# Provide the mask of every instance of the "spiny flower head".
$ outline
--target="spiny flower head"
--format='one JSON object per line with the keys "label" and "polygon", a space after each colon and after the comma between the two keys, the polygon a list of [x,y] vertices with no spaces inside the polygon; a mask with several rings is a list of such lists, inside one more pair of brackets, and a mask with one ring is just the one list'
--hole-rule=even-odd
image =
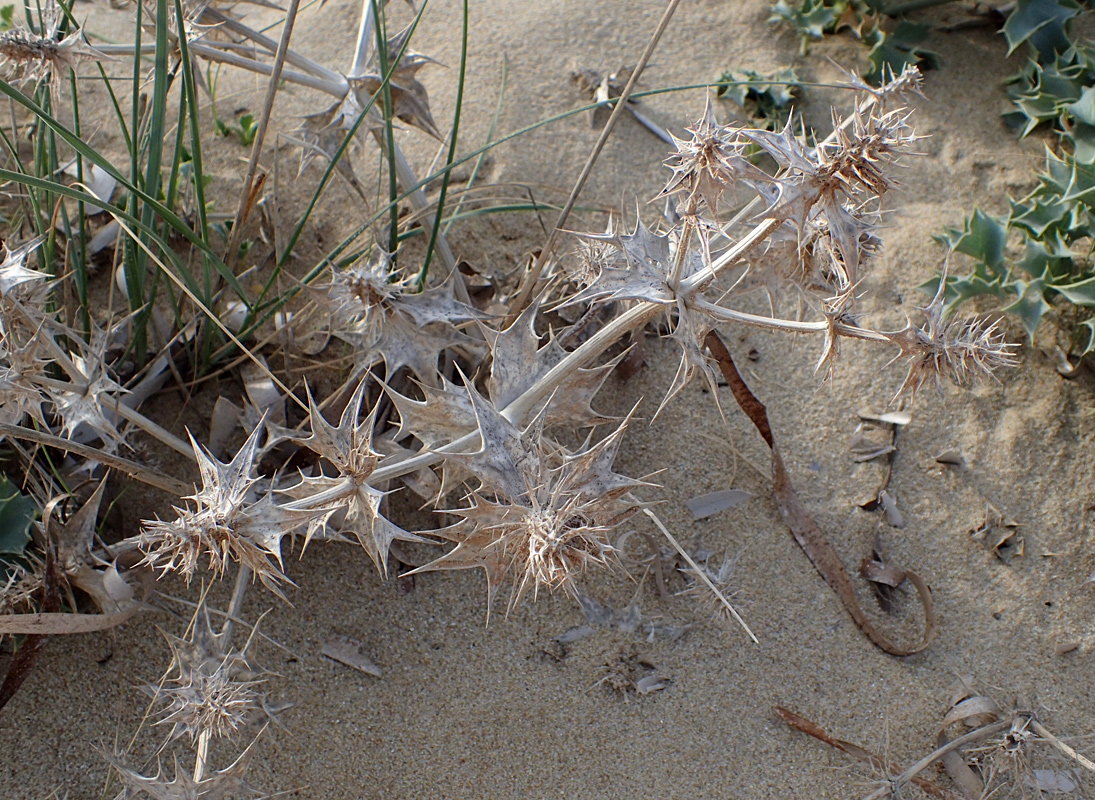
{"label": "spiny flower head", "polygon": [[17,26],[0,33],[0,63],[8,65],[12,78],[37,82],[48,79],[54,87],[63,76],[62,68],[74,68],[83,61],[101,61],[107,57],[89,45],[80,30],[73,31],[63,38],[57,39],[64,17],[56,3],[48,2],[42,10],[41,29],[37,32],[22,26]]}
{"label": "spiny flower head", "polygon": [[612,465],[628,419],[600,443],[569,454],[544,438],[544,410],[521,431],[468,384],[468,396],[478,424],[482,445],[478,451],[464,454],[446,454],[446,458],[465,466],[481,483],[470,495],[470,506],[450,512],[463,518],[458,524],[432,533],[457,544],[454,549],[418,570],[483,568],[488,582],[488,613],[501,582],[508,576],[515,582],[510,606],[517,602],[528,587],[572,590],[574,578],[591,566],[605,566],[613,563],[616,554],[606,533],[638,508],[621,497],[641,482],[613,472]]}
{"label": "spiny flower head", "polygon": [[752,173],[755,169],[744,157],[744,143],[737,130],[728,126],[720,126],[715,119],[711,103],[708,97],[703,117],[686,131],[692,135],[687,139],[673,138],[677,150],[665,163],[674,173],[658,197],[680,192],[686,195],[682,207],[686,209],[702,200],[712,214],[716,214],[718,202],[727,187],[736,180],[743,171]]}
{"label": "spiny flower head", "polygon": [[931,304],[923,310],[928,322],[922,329],[911,322],[899,332],[887,336],[902,349],[901,355],[909,359],[908,372],[897,396],[907,392],[911,395],[926,383],[931,382],[940,390],[940,376],[944,375],[960,386],[968,386],[977,378],[992,377],[996,368],[1016,366],[1017,360],[1014,353],[1015,344],[1007,342],[997,322],[975,317],[967,317],[947,320],[943,318],[943,298],[945,287],[945,272],[939,289]]}
{"label": "spiny flower head", "polygon": [[281,571],[281,539],[294,530],[312,521],[319,512],[287,508],[276,505],[268,494],[256,500],[251,499],[251,489],[257,479],[251,476],[258,437],[263,427],[259,425],[230,463],[221,463],[191,437],[202,480],[202,488],[188,500],[193,501],[194,508],[174,508],[179,517],[166,523],[157,519],[143,522],[141,548],[145,555],[143,562],[162,572],[181,572],[189,583],[203,554],[208,556],[210,570],[219,578],[233,560],[252,569],[267,588],[282,597],[279,583],[289,581]]}
{"label": "spiny flower head", "polygon": [[236,652],[222,655],[206,651],[198,642],[167,636],[172,655],[172,663],[162,684],[146,687],[161,704],[159,724],[172,726],[167,739],[173,740],[185,735],[192,741],[205,731],[215,738],[228,737],[245,725],[251,715],[259,707],[260,695],[255,689],[262,681],[239,678],[252,673],[244,655]]}

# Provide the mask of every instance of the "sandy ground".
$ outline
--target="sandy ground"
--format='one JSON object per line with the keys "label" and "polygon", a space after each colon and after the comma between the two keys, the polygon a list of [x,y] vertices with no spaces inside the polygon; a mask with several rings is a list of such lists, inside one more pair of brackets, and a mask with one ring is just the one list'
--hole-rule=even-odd
{"label": "sandy ground", "polygon": [[[629,475],[661,474],[645,495],[680,539],[737,559],[733,584],[740,609],[761,641],[755,646],[734,626],[713,622],[685,598],[660,599],[652,582],[597,576],[583,585],[589,595],[618,609],[635,599],[646,619],[693,627],[680,639],[603,629],[561,648],[555,638],[585,620],[573,599],[545,595],[485,624],[485,582],[478,571],[420,576],[409,593],[398,581],[382,582],[364,554],[346,545],[317,546],[289,566],[292,607],[252,590],[244,611],[284,648],[260,647],[274,697],[296,703],[261,747],[251,783],[263,791],[304,798],[844,798],[865,795],[880,775],[784,725],[771,710],[778,703],[907,765],[930,750],[955,676],[966,675],[1005,708],[1021,696],[1032,698],[1053,730],[1072,737],[1092,733],[1095,593],[1085,581],[1095,568],[1092,528],[1092,376],[1063,381],[1038,347],[1022,347],[1022,366],[973,391],[922,392],[911,407],[912,421],[899,432],[891,486],[907,523],[897,530],[856,506],[871,497],[882,473],[879,463],[854,464],[846,446],[861,408],[884,409],[904,374],[884,367],[892,352],[848,344],[831,385],[821,385],[812,370],[818,343],[727,327],[725,337],[738,355],[756,349],[745,376],[767,407],[797,488],[849,568],[866,554],[876,533],[892,562],[918,570],[933,587],[940,618],[939,637],[925,653],[900,660],[882,653],[864,638],[786,530],[769,495],[764,444],[725,395],[726,423],[697,381],[671,403],[654,426],[637,422],[626,439],[616,466]],[[914,121],[926,155],[904,171],[864,310],[866,324],[893,329],[926,297],[913,288],[937,269],[943,252],[929,238],[976,205],[997,213],[1030,186],[1043,144],[1016,141],[998,116],[1006,102],[999,81],[1015,69],[1001,37],[985,29],[932,36],[944,68],[928,75]],[[102,797],[107,767],[93,746],[124,747],[136,731],[146,702],[135,686],[158,678],[168,660],[160,629],[180,632],[186,620],[164,613],[142,616],[116,632],[53,641],[32,677],[0,717],[0,797]],[[473,4],[462,140],[468,149],[484,140],[499,97],[503,60],[509,72],[497,131],[509,132],[581,103],[567,73],[577,65],[610,69],[635,61],[662,12],[662,3],[495,0]],[[650,88],[702,82],[726,66],[764,70],[799,62],[794,33],[767,23],[766,1],[682,3],[644,78]],[[493,150],[485,182],[520,182],[555,200],[572,183],[597,135],[583,115],[548,126]],[[626,118],[609,143],[583,196],[584,203],[631,208],[657,193],[664,179],[665,145]],[[508,271],[544,237],[535,216],[487,217],[453,229],[456,253],[478,265]],[[438,124],[448,126],[458,62],[459,3],[430,6],[414,45],[449,67],[424,71]],[[298,22],[296,48],[337,69],[349,66],[357,7],[331,0]],[[620,414],[642,396],[648,418],[677,367],[674,346],[649,339],[647,368],[625,383],[611,378],[597,406]],[[639,656],[672,681],[662,692],[625,699],[599,683],[608,663]],[[1026,554],[1005,562],[972,536],[990,504],[1018,523]],[[683,91],[648,100],[650,115],[677,132],[703,111],[703,92]],[[320,647],[339,634],[360,639],[384,675],[373,679],[320,656]],[[732,485],[755,497],[706,521],[692,521],[685,499]],[[800,68],[804,78],[835,78],[825,55],[850,66],[864,51],[842,39],[815,46]],[[884,618],[864,588],[860,598],[882,627],[911,642],[920,616],[910,597]],[[319,228],[322,236],[354,224],[360,207],[337,185]],[[279,105],[279,119],[319,106],[304,91],[288,91]],[[827,95],[808,92],[804,112],[817,125],[828,119]],[[239,181],[238,148],[214,168],[225,187]],[[414,133],[405,137],[412,160],[429,161],[435,145]],[[962,453],[964,466],[942,468],[932,457],[949,448]],[[155,735],[134,745],[135,761],[150,752]],[[602,228],[603,218],[589,215],[570,224]]]}

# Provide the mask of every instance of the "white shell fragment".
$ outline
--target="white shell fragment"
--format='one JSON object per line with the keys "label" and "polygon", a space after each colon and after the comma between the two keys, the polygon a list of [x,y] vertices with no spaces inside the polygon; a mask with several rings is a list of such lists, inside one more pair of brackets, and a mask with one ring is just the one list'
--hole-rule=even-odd
{"label": "white shell fragment", "polygon": [[339,636],[328,642],[321,650],[321,654],[347,666],[378,678],[382,677],[380,668],[367,656],[362,651],[362,643],[352,638],[344,636]]}
{"label": "white shell fragment", "polygon": [[742,490],[730,489],[717,491],[693,497],[685,501],[688,508],[696,520],[703,519],[740,503],[754,495]]}
{"label": "white shell fragment", "polygon": [[911,421],[912,417],[908,412],[900,411],[891,411],[878,414],[869,410],[860,410],[857,415],[864,421],[896,425],[908,425]]}

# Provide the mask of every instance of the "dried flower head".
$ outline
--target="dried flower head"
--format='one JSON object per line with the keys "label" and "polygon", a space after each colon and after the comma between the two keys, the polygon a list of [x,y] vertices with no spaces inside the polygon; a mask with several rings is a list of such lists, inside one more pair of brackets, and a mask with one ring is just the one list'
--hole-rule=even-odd
{"label": "dried flower head", "polygon": [[665,163],[674,173],[658,197],[681,192],[684,196],[681,208],[695,208],[701,199],[712,215],[717,215],[717,205],[726,188],[744,173],[748,174],[757,171],[744,157],[744,142],[737,129],[719,125],[715,119],[709,96],[703,117],[686,131],[692,135],[689,139],[673,138],[677,150]]}
{"label": "dried flower head", "polygon": [[902,351],[899,357],[906,357],[909,361],[908,373],[896,396],[906,393],[914,394],[923,384],[931,382],[941,391],[940,376],[944,375],[960,386],[968,386],[978,377],[992,377],[997,368],[1015,366],[1017,362],[1014,352],[1016,345],[1006,341],[997,321],[974,317],[966,317],[947,320],[943,318],[945,283],[945,272],[938,291],[930,305],[923,310],[928,322],[923,328],[913,325],[911,321],[899,332],[887,335]]}
{"label": "dried flower head", "polygon": [[108,57],[89,45],[80,30],[73,31],[63,38],[57,39],[65,17],[55,2],[47,2],[42,8],[40,31],[35,31],[22,26],[17,26],[0,33],[0,65],[7,65],[11,79],[37,82],[48,80],[54,88],[65,75],[64,68],[75,69],[78,64],[85,61],[102,61]]}
{"label": "dried flower head", "polygon": [[157,764],[157,773],[153,776],[147,776],[126,766],[120,756],[104,752],[104,757],[115,771],[125,788],[123,797],[148,795],[156,800],[227,800],[233,798],[263,796],[249,787],[245,778],[256,749],[258,738],[255,738],[230,766],[197,780],[175,761],[174,768],[175,777],[169,780],[164,776],[161,764]]}
{"label": "dried flower head", "polygon": [[478,423],[482,446],[477,452],[445,455],[464,466],[481,481],[470,496],[471,506],[451,511],[463,518],[455,525],[432,533],[456,544],[456,548],[417,570],[484,568],[488,582],[488,613],[501,582],[509,575],[514,580],[511,608],[531,585],[534,593],[540,588],[574,590],[573,579],[591,566],[606,566],[615,562],[616,552],[607,539],[607,531],[637,511],[637,504],[623,500],[624,493],[643,483],[613,472],[611,467],[629,417],[612,434],[598,443],[569,454],[543,438],[545,409],[522,431],[466,383],[467,394]]}
{"label": "dried flower head", "polygon": [[157,519],[144,522],[140,546],[145,555],[143,562],[162,572],[180,572],[189,583],[203,554],[208,556],[210,570],[219,578],[233,560],[250,568],[269,590],[283,597],[279,584],[289,580],[281,571],[281,539],[296,529],[309,524],[321,511],[292,509],[276,505],[269,494],[252,500],[252,487],[257,479],[251,476],[260,427],[255,429],[230,463],[221,463],[191,437],[203,484],[202,488],[188,499],[193,501],[195,508],[174,508],[179,515],[175,520],[164,522]]}
{"label": "dried flower head", "polygon": [[172,655],[172,662],[162,683],[145,687],[161,705],[159,724],[172,726],[168,736],[169,742],[186,735],[192,742],[206,731],[215,739],[231,736],[245,725],[260,705],[260,696],[255,688],[263,681],[241,678],[253,674],[244,655],[237,652],[222,655],[208,649],[204,642],[184,639],[168,635],[167,639]]}

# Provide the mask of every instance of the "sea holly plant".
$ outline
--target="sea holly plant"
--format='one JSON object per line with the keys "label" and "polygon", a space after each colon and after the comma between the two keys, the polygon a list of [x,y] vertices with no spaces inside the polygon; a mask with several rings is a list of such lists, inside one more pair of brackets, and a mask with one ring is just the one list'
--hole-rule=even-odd
{"label": "sea holly plant", "polygon": [[[43,513],[41,564],[28,556],[24,571],[0,589],[0,609],[35,607],[35,597],[56,597],[56,573],[100,606],[91,623],[107,627],[139,608],[136,580],[178,575],[189,585],[234,576],[235,586],[221,632],[213,632],[202,602],[190,636],[170,639],[171,667],[154,695],[170,744],[186,741],[196,750],[193,770],[136,770],[114,753],[109,758],[127,793],[164,797],[219,797],[242,792],[254,741],[219,772],[210,764],[210,741],[244,730],[251,716],[270,717],[249,649],[231,645],[244,596],[256,584],[287,600],[293,588],[285,562],[295,543],[353,542],[385,579],[398,561],[423,573],[476,567],[486,572],[488,613],[506,584],[511,606],[542,591],[577,592],[601,570],[622,567],[620,525],[640,514],[653,520],[699,579],[732,612],[714,577],[701,569],[650,509],[653,477],[626,475],[615,463],[637,411],[620,421],[597,411],[597,393],[621,357],[619,342],[653,324],[674,343],[680,364],[657,409],[677,401],[697,376],[717,395],[732,374],[718,331],[741,324],[817,337],[819,373],[831,376],[847,338],[887,345],[908,366],[901,393],[949,378],[963,385],[1013,363],[1011,349],[993,325],[977,317],[948,317],[942,297],[885,331],[864,327],[855,315],[881,245],[877,223],[896,168],[919,150],[903,95],[919,90],[919,71],[909,66],[877,87],[855,80],[856,103],[821,142],[805,142],[796,119],[774,129],[721,124],[710,105],[673,146],[661,200],[671,207],[663,219],[618,220],[575,238],[580,254],[528,272],[529,294],[489,285],[474,294],[440,234],[432,257],[401,247],[400,199],[441,221],[394,142],[393,116],[449,143],[451,168],[456,134],[440,132],[417,74],[430,61],[409,48],[411,31],[390,36],[378,3],[363,4],[358,49],[345,77],[288,48],[292,4],[281,45],[208,3],[195,12],[158,0],[154,45],[103,45],[102,54],[134,58],[133,87],[139,87],[144,49],[157,61],[148,118],[135,96],[132,135],[144,130],[130,175],[110,173],[130,196],[120,207],[75,187],[24,176],[28,187],[50,186],[69,203],[97,202],[114,220],[129,313],[106,319],[64,306],[69,272],[46,252],[60,233],[12,240],[0,269],[0,433],[17,452]],[[390,205],[362,227],[373,240],[325,259],[278,299],[270,298],[321,190],[278,251],[268,284],[250,298],[233,269],[210,248],[197,132],[195,58],[271,75],[270,98],[282,79],[332,96],[298,133],[307,154],[327,159],[326,183],[347,151],[374,138],[385,152]],[[216,327],[267,387],[261,392],[247,379],[248,406],[216,438],[194,428],[184,442],[139,411],[192,354],[200,371],[199,327]],[[147,515],[136,534],[107,545],[94,530],[106,483],[82,488],[85,475],[118,471],[182,498],[171,511]],[[294,296],[321,318],[325,341],[345,367],[339,386],[321,396],[286,385],[307,313],[280,313]],[[177,161],[190,143],[196,220],[188,223],[173,212],[179,177],[160,170],[172,158],[161,147],[168,79],[181,81],[192,112],[178,127]],[[133,461],[129,447],[146,435],[193,461],[194,485]],[[744,287],[758,282],[802,299],[807,315],[791,319],[741,310]],[[424,493],[446,521],[410,531],[399,523],[388,498],[405,487]],[[56,118],[40,114],[42,126],[103,171],[111,165]],[[207,273],[185,271],[166,229],[191,244]],[[186,299],[166,311],[153,302],[160,280]],[[220,35],[244,38],[276,59],[263,63]],[[254,343],[264,314],[283,350]],[[239,236],[253,199],[250,185],[228,235]],[[230,327],[216,312],[229,302],[239,302],[244,320]],[[269,122],[269,105],[258,116],[251,168]],[[61,514],[61,498],[72,495],[79,510]],[[37,106],[2,83],[28,113]],[[759,149],[775,169],[754,164]],[[151,326],[138,337],[137,316]]]}
{"label": "sea holly plant", "polygon": [[1011,199],[1007,215],[992,215],[976,208],[960,228],[949,228],[937,239],[952,251],[972,258],[972,269],[968,275],[952,275],[946,279],[946,307],[953,308],[970,299],[985,296],[994,297],[1004,311],[1014,314],[1032,339],[1042,319],[1059,307],[1058,320],[1073,337],[1068,348],[1081,355],[1095,349],[1095,284],[1091,244],[1095,226],[1095,60],[1095,50],[1085,42],[1070,39],[1071,21],[1081,12],[1078,4],[1069,0],[1021,1],[1003,28],[1011,52],[1026,46],[1030,56],[1025,66],[1008,81],[1008,94],[1015,108],[1004,116],[1025,137],[1041,127],[1051,127],[1059,139],[1055,148],[1047,145],[1037,187],[1023,198]]}

